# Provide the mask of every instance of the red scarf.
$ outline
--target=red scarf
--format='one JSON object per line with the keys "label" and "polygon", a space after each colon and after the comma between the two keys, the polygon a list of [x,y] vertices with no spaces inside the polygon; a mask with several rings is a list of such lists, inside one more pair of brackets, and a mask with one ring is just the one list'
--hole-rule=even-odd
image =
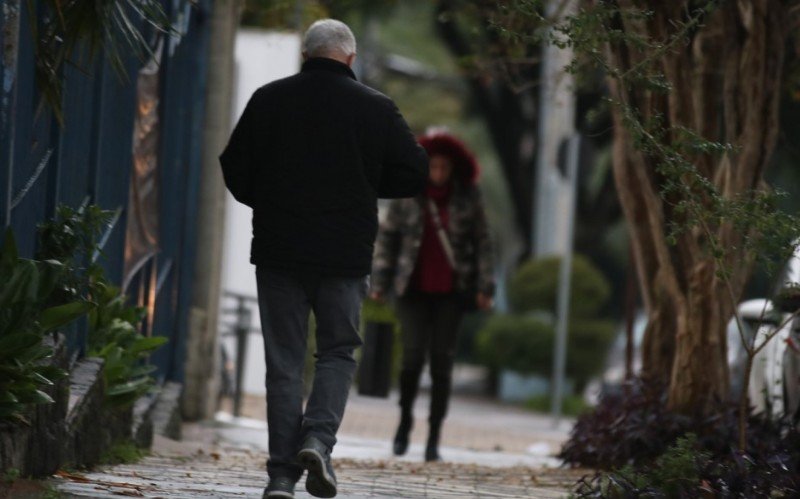
{"label": "red scarf", "polygon": [[443,186],[428,185],[424,194],[424,228],[415,269],[411,279],[411,286],[416,290],[429,293],[448,293],[453,291],[454,272],[451,267],[437,234],[437,229],[432,216],[428,207],[428,199],[433,199],[438,209],[442,226],[446,232],[449,222],[449,216],[448,205],[453,186],[449,183]]}

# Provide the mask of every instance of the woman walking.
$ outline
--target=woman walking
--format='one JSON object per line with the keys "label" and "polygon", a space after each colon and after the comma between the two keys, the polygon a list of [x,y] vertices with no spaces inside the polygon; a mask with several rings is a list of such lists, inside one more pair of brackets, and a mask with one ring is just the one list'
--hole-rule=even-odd
{"label": "woman walking", "polygon": [[425,461],[440,461],[438,449],[442,423],[447,413],[458,330],[465,311],[470,308],[491,309],[494,289],[491,248],[484,209],[477,183],[479,168],[475,159],[461,141],[446,132],[434,132],[418,138],[429,155],[430,174],[425,192],[416,198],[392,200],[387,216],[379,231],[373,268],[372,298],[381,301],[391,292],[396,296],[396,310],[401,324],[403,351],[400,379],[400,421],[393,444],[394,454],[399,455],[406,453],[413,424],[412,411],[424,365],[429,358],[432,381],[428,437],[425,455]]}

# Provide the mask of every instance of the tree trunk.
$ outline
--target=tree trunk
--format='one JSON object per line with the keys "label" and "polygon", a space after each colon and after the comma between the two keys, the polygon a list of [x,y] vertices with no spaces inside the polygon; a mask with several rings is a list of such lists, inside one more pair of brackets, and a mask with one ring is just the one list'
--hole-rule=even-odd
{"label": "tree trunk", "polygon": [[[684,214],[674,211],[675,199],[664,200],[662,189],[666,180],[657,170],[660,158],[635,150],[633,133],[625,127],[621,108],[614,109],[614,173],[619,197],[630,230],[643,299],[649,318],[643,348],[643,373],[648,379],[668,385],[670,407],[683,412],[712,413],[719,401],[727,399],[729,387],[725,328],[752,268],[742,248],[743,235],[728,224],[696,228],[682,233],[674,244],[667,243],[671,224],[684,222]],[[788,15],[785,3],[778,0],[743,0],[723,3],[687,36],[687,43],[680,43],[667,53],[654,58],[655,71],[663,73],[672,88],[668,94],[654,92],[641,85],[630,85],[611,79],[611,95],[637,112],[642,120],[663,116],[666,146],[673,146],[677,140],[674,127],[686,127],[708,140],[736,145],[736,149],[721,155],[700,154],[691,158],[699,173],[715,186],[719,193],[730,200],[761,187],[763,173],[775,144]],[[620,8],[646,8],[655,12],[649,19],[619,19],[613,28],[652,40],[668,40],[680,27],[674,20],[687,20],[691,1],[654,2],[618,0]],[[624,73],[654,55],[619,42],[608,47],[611,63]],[[718,277],[719,263],[712,255],[709,232],[728,252],[722,265],[730,271],[730,287]]]}

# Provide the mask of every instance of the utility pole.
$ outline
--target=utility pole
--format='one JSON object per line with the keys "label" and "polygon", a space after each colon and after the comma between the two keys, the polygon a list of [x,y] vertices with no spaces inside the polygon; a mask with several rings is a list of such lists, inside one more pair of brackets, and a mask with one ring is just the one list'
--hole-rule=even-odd
{"label": "utility pole", "polygon": [[182,411],[186,420],[204,419],[213,415],[220,383],[218,328],[223,243],[225,203],[225,188],[218,160],[230,133],[234,67],[234,47],[243,0],[214,0],[211,21],[205,124],[203,135],[203,154],[198,207],[198,228],[194,286],[189,316],[184,395]]}
{"label": "utility pole", "polygon": [[552,379],[552,393],[551,410],[554,421],[554,426],[557,427],[561,418],[565,377],[570,300],[571,279],[572,271],[574,222],[577,202],[577,182],[580,151],[580,136],[576,134],[569,139],[567,146],[567,178],[569,185],[569,196],[565,230],[567,238],[563,255],[559,269],[559,283],[557,299],[557,317],[555,337],[554,362],[554,367]]}
{"label": "utility pole", "polygon": [[[544,43],[542,50],[537,154],[531,237],[532,256],[539,257],[555,254],[561,256],[557,302],[554,359],[551,387],[551,408],[554,425],[558,426],[561,415],[565,382],[571,268],[580,140],[575,131],[575,108],[574,79],[565,69],[575,55],[569,47],[560,48],[550,43]],[[562,17],[575,12],[577,4],[576,0],[551,0],[547,5],[545,15],[556,22]],[[559,168],[559,149],[566,143],[566,177]]]}
{"label": "utility pole", "polygon": [[[531,247],[533,256],[538,257],[553,254],[563,254],[565,250],[566,236],[565,232],[566,222],[563,216],[566,206],[566,193],[569,189],[568,182],[558,168],[558,157],[560,146],[574,134],[575,108],[574,81],[572,75],[565,71],[565,67],[570,63],[573,57],[573,51],[569,48],[559,48],[549,43],[543,43],[541,63],[540,94],[538,116],[538,137],[534,195],[531,237]],[[576,10],[576,0],[571,0],[562,8],[563,0],[551,0],[547,7],[546,14],[548,18],[568,15]]]}

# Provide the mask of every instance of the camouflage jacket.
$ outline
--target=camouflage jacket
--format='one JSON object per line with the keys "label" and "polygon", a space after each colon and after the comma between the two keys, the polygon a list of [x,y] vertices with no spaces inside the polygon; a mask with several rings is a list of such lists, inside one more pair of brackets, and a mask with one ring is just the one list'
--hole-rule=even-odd
{"label": "camouflage jacket", "polygon": [[[477,187],[457,183],[449,201],[449,220],[447,231],[456,263],[454,287],[457,292],[482,292],[491,296],[494,292],[493,262],[491,242],[480,192]],[[372,291],[386,295],[391,292],[399,296],[405,294],[415,268],[424,228],[425,197],[421,195],[415,198],[398,199],[390,202],[386,218],[380,225],[373,262],[372,281]]]}

